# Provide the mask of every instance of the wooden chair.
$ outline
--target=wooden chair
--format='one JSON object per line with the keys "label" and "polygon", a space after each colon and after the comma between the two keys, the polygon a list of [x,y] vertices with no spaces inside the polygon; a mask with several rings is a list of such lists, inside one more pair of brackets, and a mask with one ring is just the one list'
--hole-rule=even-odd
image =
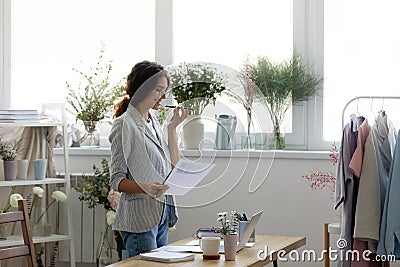
{"label": "wooden chair", "polygon": [[26,200],[18,200],[18,211],[14,212],[0,213],[0,224],[20,221],[22,230],[24,245],[18,245],[0,249],[0,260],[8,259],[17,257],[26,256],[27,261],[29,267],[37,267],[32,237],[32,233],[30,223],[27,207]]}
{"label": "wooden chair", "polygon": [[324,248],[326,252],[324,258],[324,267],[330,267],[330,260],[328,252],[330,247],[330,235],[333,234],[339,234],[340,236],[341,228],[341,224],[339,223],[325,223],[324,226]]}

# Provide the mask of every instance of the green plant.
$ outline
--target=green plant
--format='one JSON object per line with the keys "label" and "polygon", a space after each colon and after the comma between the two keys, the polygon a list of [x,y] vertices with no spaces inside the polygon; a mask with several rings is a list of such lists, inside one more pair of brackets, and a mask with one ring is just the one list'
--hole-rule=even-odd
{"label": "green plant", "polygon": [[74,187],[76,191],[81,193],[78,199],[87,203],[89,208],[93,208],[99,204],[104,206],[107,211],[112,209],[109,201],[107,198],[110,190],[109,179],[110,175],[109,164],[106,159],[102,159],[101,163],[102,167],[100,170],[96,165],[92,167],[94,171],[94,176],[83,176],[83,183]]}
{"label": "green plant", "polygon": [[215,104],[216,96],[220,94],[225,89],[224,80],[221,73],[219,73],[215,66],[205,63],[181,63],[183,64],[167,68],[171,78],[172,89],[172,93],[175,99],[179,103],[183,103],[191,105],[194,109],[193,114],[200,115],[209,103]]}
{"label": "green plant", "polygon": [[233,209],[230,213],[230,219],[227,219],[228,212],[222,212],[218,213],[218,215],[217,222],[218,220],[221,224],[221,230],[220,232],[225,235],[229,233],[232,233],[237,232],[238,229],[237,228],[239,224],[239,220],[240,214],[238,217],[238,213],[235,211]]}
{"label": "green plant", "polygon": [[321,82],[323,78],[317,78],[314,74],[309,72],[307,66],[301,62],[301,56],[294,51],[291,59],[280,63],[273,63],[266,57],[259,57],[256,64],[252,64],[248,62],[246,64],[250,71],[251,77],[264,96],[269,106],[270,116],[273,124],[276,148],[280,149],[284,148],[284,140],[280,133],[280,127],[284,118],[285,114],[291,106],[307,100],[317,92],[318,86]]}
{"label": "green plant", "polygon": [[0,138],[0,158],[1,158],[5,161],[11,161],[15,160],[18,154],[16,144],[13,144],[5,141]]}
{"label": "green plant", "polygon": [[37,244],[35,247],[35,254],[36,262],[38,267],[44,267],[44,264],[42,260],[42,256],[44,253],[44,245],[42,244]]}
{"label": "green plant", "polygon": [[167,108],[160,106],[156,112],[156,116],[161,126],[163,124],[167,117],[168,108]]}
{"label": "green plant", "polygon": [[[93,166],[94,176],[83,176],[83,183],[74,187],[76,191],[81,193],[79,200],[86,202],[89,208],[93,208],[101,204],[107,212],[106,214],[107,224],[106,228],[101,237],[97,248],[96,259],[99,261],[105,242],[108,241],[107,237],[112,224],[114,223],[115,217],[115,213],[121,193],[110,190],[109,180],[110,178],[109,160],[103,158],[101,162],[101,169],[94,164]],[[126,248],[124,247],[122,235],[120,231],[114,231],[114,236],[117,243],[117,250],[121,261],[122,250]]]}
{"label": "green plant", "polygon": [[67,101],[74,111],[68,110],[72,113],[76,113],[76,120],[89,121],[99,121],[110,116],[110,112],[115,100],[123,94],[123,89],[122,80],[114,84],[111,83],[110,79],[110,75],[112,68],[112,60],[104,60],[104,53],[105,51],[104,44],[102,44],[99,56],[95,66],[90,66],[88,73],[82,71],[75,68],[71,69],[78,74],[82,80],[76,87],[67,82],[65,83],[68,90]]}

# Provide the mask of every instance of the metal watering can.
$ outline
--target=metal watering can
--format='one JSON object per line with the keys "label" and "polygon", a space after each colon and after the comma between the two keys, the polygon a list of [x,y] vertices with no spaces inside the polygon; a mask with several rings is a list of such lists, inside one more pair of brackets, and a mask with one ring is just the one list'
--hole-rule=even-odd
{"label": "metal watering can", "polygon": [[216,149],[221,150],[228,150],[233,148],[235,129],[236,131],[237,120],[236,116],[232,115],[225,114],[221,114],[219,115],[215,114],[215,118],[217,122],[216,137],[215,144],[216,142]]}

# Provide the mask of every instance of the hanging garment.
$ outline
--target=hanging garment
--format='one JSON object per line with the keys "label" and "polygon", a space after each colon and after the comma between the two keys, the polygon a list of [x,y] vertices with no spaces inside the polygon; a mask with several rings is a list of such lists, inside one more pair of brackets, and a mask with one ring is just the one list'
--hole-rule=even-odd
{"label": "hanging garment", "polygon": [[400,196],[399,192],[400,188],[400,153],[399,134],[398,136],[394,152],[394,156],[390,170],[389,179],[388,191],[386,196],[384,210],[381,225],[382,225],[380,239],[378,249],[378,253],[382,255],[395,255],[396,259],[400,259],[400,209],[399,211]]}
{"label": "hanging garment", "polygon": [[[358,130],[357,142],[357,146],[349,165],[349,167],[352,171],[359,186],[360,181],[360,177],[362,174],[362,169],[363,165],[364,155],[366,140],[369,136],[370,132],[370,127],[366,118],[361,125]],[[361,256],[363,251],[367,248],[367,244],[361,240],[353,239],[353,250],[358,250]],[[352,259],[351,266],[354,267],[359,267],[363,266],[368,267],[370,264],[361,257]],[[355,212],[357,211],[358,201],[357,199],[353,204],[355,207]],[[355,197],[358,196],[359,190],[353,193]],[[354,227],[356,222],[354,218]],[[351,215],[355,218],[355,214]],[[357,190],[357,188],[354,189]]]}
{"label": "hanging garment", "polygon": [[358,183],[349,166],[349,165],[357,146],[357,142],[358,130],[365,118],[363,117],[357,117],[344,127],[337,171],[335,189],[335,208],[339,207],[341,203],[343,203],[342,212],[342,224],[340,238],[346,241],[347,246],[339,250],[338,267],[350,267],[350,259],[346,259],[347,251],[351,249],[354,224],[354,218],[356,195]]}
{"label": "hanging garment", "polygon": [[374,125],[372,128],[372,134],[375,150],[376,148],[376,154],[378,170],[378,174],[380,191],[380,196],[381,210],[382,212],[381,217],[380,234],[377,251],[378,255],[387,255],[387,252],[385,248],[384,240],[386,232],[386,226],[387,210],[385,209],[386,203],[387,194],[387,190],[389,182],[389,178],[390,166],[392,161],[390,145],[388,133],[389,132],[389,128],[387,124],[387,117],[385,113],[380,113],[377,117]]}
{"label": "hanging garment", "polygon": [[372,134],[370,134],[367,139],[365,145],[364,157],[363,162],[359,185],[359,189],[356,207],[354,237],[356,238],[378,242],[379,238],[379,233],[381,213],[380,197],[380,193],[376,155],[375,149],[372,138]]}

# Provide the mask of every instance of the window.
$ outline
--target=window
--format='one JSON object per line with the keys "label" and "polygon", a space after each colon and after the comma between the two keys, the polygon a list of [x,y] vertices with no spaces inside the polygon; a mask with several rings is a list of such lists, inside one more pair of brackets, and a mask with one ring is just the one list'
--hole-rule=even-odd
{"label": "window", "polygon": [[155,33],[155,0],[126,0],[122,1],[88,0],[82,1],[76,0],[62,1],[42,0],[38,1],[20,0],[11,3],[11,98],[11,108],[38,108],[41,103],[52,102],[64,102],[66,95],[65,82],[70,81],[69,77],[74,75],[71,69],[94,65],[99,54],[102,41],[105,46],[105,58],[113,60],[112,78],[117,81],[126,76],[134,63],[145,59],[154,61]]}
{"label": "window", "polygon": [[[400,2],[396,0],[386,0],[381,2],[357,0],[352,1],[340,0],[325,0],[324,15],[325,22],[324,37],[324,112],[323,120],[324,124],[324,140],[340,140],[342,124],[342,111],[345,104],[355,96],[380,96],[399,95],[398,74],[400,67],[400,32],[398,11],[400,7]],[[391,107],[399,107],[399,101],[371,101],[367,100],[360,101],[357,109],[357,101],[348,109],[350,113],[360,114],[370,118],[371,123],[375,115],[382,107],[386,110]],[[395,122],[395,116],[390,116],[391,112],[387,116]],[[349,118],[347,113],[345,119]]]}
{"label": "window", "polygon": [[[279,62],[290,58],[293,50],[293,0],[276,1],[254,0],[250,1],[208,0],[197,1],[173,0],[174,65],[184,62],[207,62],[221,64],[239,72],[247,58],[253,61],[259,56],[266,56],[273,61]],[[246,125],[247,121],[246,112],[240,104],[234,104],[226,96],[218,97],[215,109],[210,106],[204,111],[203,115],[214,119],[214,113],[234,113],[238,118],[237,132],[246,132]],[[258,112],[253,118],[252,132],[261,132],[272,131],[272,126],[269,121],[264,124],[265,118],[269,118],[268,111],[259,104],[254,103],[254,112]],[[210,119],[205,126],[205,131],[215,132],[215,123]],[[284,129],[290,133],[291,129],[290,124]],[[264,114],[263,118],[260,123],[260,114]],[[289,111],[286,118],[292,118]]]}
{"label": "window", "polygon": [[211,0],[192,1],[182,0],[174,0],[173,12],[174,20],[174,63],[203,61],[220,64],[239,70],[247,57],[268,56],[271,60],[278,61],[290,58],[293,47],[293,0],[274,1],[256,0],[247,1]]}

